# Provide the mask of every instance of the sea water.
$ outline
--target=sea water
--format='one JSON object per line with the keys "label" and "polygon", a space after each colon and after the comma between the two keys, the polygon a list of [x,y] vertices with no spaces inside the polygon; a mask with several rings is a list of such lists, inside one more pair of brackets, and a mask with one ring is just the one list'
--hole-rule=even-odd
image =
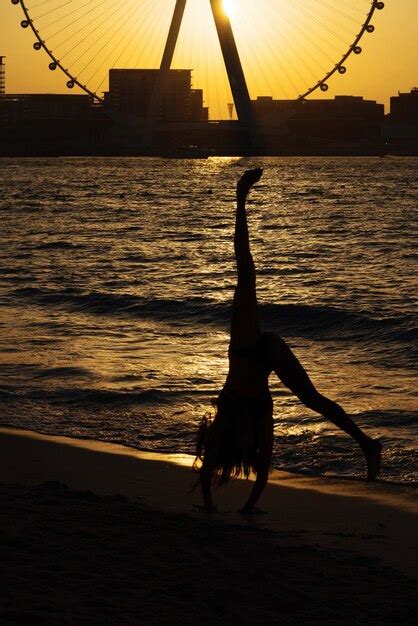
{"label": "sea water", "polygon": [[[196,428],[221,388],[226,377],[230,305],[236,278],[233,253],[234,191],[237,178],[247,168],[261,165],[266,171],[248,204],[250,236],[257,270],[258,297],[264,328],[278,331],[292,347],[320,392],[339,402],[360,426],[385,444],[383,479],[407,482],[417,481],[417,196],[417,158],[211,158],[207,160],[170,160],[139,158],[56,158],[52,159],[2,159],[0,165],[1,271],[0,425],[32,429],[46,433],[107,440],[149,450],[193,453]],[[309,410],[272,376],[275,432],[274,467],[294,471],[355,477],[364,475],[364,460],[356,445],[328,421]]]}

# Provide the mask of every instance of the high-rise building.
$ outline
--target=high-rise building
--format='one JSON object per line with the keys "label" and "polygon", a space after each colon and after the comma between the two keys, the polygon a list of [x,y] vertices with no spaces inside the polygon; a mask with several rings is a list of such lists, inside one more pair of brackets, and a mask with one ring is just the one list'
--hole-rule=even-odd
{"label": "high-rise building", "polygon": [[[131,115],[142,121],[146,119],[151,98],[159,71],[158,69],[110,69],[109,74],[109,90],[105,95],[105,104],[108,109]],[[203,91],[191,89],[191,78],[192,70],[186,69],[170,70],[162,99],[159,116],[159,120],[170,122],[193,121],[203,121],[208,118],[207,108],[203,107]]]}
{"label": "high-rise building", "polygon": [[413,88],[410,93],[400,93],[396,96],[391,97],[390,102],[390,121],[394,124],[407,124],[418,125],[418,88]]}
{"label": "high-rise building", "polygon": [[418,88],[413,88],[410,93],[400,93],[396,96],[391,97],[390,102],[390,114],[387,116],[384,128],[384,135],[393,154],[408,155],[418,155]]}
{"label": "high-rise building", "polygon": [[191,89],[190,96],[190,117],[191,121],[208,121],[208,107],[204,107],[203,90],[199,89]]}
{"label": "high-rise building", "polygon": [[4,94],[5,92],[5,56],[0,56],[0,94]]}

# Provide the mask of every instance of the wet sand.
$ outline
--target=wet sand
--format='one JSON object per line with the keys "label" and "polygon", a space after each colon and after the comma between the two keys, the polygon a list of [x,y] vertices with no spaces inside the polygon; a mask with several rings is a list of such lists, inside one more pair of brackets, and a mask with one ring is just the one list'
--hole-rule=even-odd
{"label": "wet sand", "polygon": [[281,472],[274,472],[260,503],[266,514],[243,519],[237,512],[252,485],[244,481],[236,481],[214,493],[220,511],[208,518],[195,507],[201,503],[199,493],[190,489],[195,480],[189,456],[147,454],[118,445],[42,435],[27,431],[0,429],[1,549],[0,568],[3,590],[0,601],[0,619],[5,624],[216,624],[221,621],[230,624],[408,624],[416,622],[417,542],[417,500],[414,488],[378,483],[371,485],[338,479],[303,477]]}

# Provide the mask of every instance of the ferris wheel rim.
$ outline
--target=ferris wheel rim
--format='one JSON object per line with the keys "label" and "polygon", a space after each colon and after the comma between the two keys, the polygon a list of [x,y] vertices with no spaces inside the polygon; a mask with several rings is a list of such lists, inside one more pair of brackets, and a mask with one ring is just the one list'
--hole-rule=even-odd
{"label": "ferris wheel rim", "polygon": [[[335,66],[311,87],[294,99],[296,102],[305,100],[308,96],[319,89],[323,91],[328,91],[328,86],[327,82],[335,73],[345,73],[346,69],[344,64],[352,54],[361,54],[362,48],[358,45],[366,33],[373,32],[368,30],[371,26],[371,21],[376,11],[384,9],[385,3],[379,0],[371,0],[371,4],[365,20],[360,30],[347,50]],[[53,51],[48,48],[35,25],[25,4],[25,0],[10,0],[15,5],[20,4],[26,19],[21,21],[21,27],[24,22],[27,22],[23,28],[30,27],[37,40],[34,45],[39,44],[36,50],[43,49],[50,58],[55,66],[54,69],[59,68],[68,78],[67,88],[72,88],[76,85],[90,96],[93,100],[104,104],[104,97],[100,96],[86,85],[79,81],[55,56]]]}
{"label": "ferris wheel rim", "polygon": [[358,54],[362,52],[362,48],[358,49],[358,45],[365,34],[369,32],[367,28],[371,26],[371,21],[376,11],[384,9],[384,2],[380,2],[379,0],[372,0],[370,8],[365,21],[356,37],[346,53],[341,58],[339,62],[320,80],[312,87],[299,96],[296,100],[303,100],[312,93],[321,87],[326,86],[325,90],[328,90],[327,82],[335,73],[340,72],[342,67],[346,71],[344,64],[349,57],[353,54]]}
{"label": "ferris wheel rim", "polygon": [[[45,51],[55,65],[54,69],[58,68],[69,78],[69,82],[71,82],[73,87],[76,85],[88,94],[92,99],[102,103],[104,102],[104,98],[97,95],[97,93],[89,89],[88,86],[82,83],[70,73],[68,69],[63,66],[59,59],[55,58],[53,51],[46,46],[45,40],[42,39],[38,30],[36,29],[32,19],[26,6],[24,0],[12,1],[12,4],[20,4],[28,23],[26,27],[29,25],[37,40],[35,43],[39,43],[41,48]],[[69,87],[67,83],[67,88]]]}

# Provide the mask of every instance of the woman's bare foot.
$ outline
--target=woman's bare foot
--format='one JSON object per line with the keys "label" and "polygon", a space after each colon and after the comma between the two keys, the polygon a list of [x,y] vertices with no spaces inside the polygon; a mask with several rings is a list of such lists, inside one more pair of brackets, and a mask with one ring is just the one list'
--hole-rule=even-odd
{"label": "woman's bare foot", "polygon": [[370,482],[374,481],[380,473],[381,467],[381,462],[382,444],[377,440],[372,440],[369,448],[365,452],[367,467],[367,481]]}
{"label": "woman's bare foot", "polygon": [[238,182],[237,187],[237,195],[240,196],[246,197],[253,186],[255,184],[259,181],[263,173],[263,168],[256,168],[254,169],[248,170],[243,174]]}

